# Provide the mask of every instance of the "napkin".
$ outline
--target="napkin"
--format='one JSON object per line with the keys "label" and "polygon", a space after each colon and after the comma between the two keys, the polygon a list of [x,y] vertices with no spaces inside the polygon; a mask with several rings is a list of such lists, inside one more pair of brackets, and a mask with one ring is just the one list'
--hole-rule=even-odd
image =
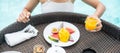
{"label": "napkin", "polygon": [[28,26],[23,29],[23,30],[16,32],[5,34],[5,40],[9,46],[13,46],[18,44],[24,41],[33,37],[37,36],[38,30],[33,27],[32,25],[28,25]]}

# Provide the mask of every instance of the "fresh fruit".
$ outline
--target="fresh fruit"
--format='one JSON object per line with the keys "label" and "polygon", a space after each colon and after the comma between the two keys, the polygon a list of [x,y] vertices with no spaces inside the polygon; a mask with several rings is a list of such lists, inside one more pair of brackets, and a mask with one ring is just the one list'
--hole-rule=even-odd
{"label": "fresh fruit", "polygon": [[70,35],[69,30],[68,32],[65,28],[61,28],[59,32],[59,40],[62,42],[68,42],[68,41],[70,37]]}
{"label": "fresh fruit", "polygon": [[58,39],[54,37],[50,36],[48,36],[48,37],[51,41],[58,42]]}
{"label": "fresh fruit", "polygon": [[59,39],[59,35],[58,34],[55,34],[51,35],[51,36],[57,39]]}
{"label": "fresh fruit", "polygon": [[72,29],[68,27],[66,27],[66,30],[69,31],[70,34],[74,33],[75,31]]}
{"label": "fresh fruit", "polygon": [[52,31],[52,33],[58,33],[58,29],[57,28],[53,28]]}
{"label": "fresh fruit", "polygon": [[70,39],[70,35],[75,32],[72,28],[67,27],[63,28],[61,27],[58,31],[58,28],[52,28],[51,32],[52,31],[51,33],[53,34],[47,37],[52,41],[57,42],[59,41],[64,42],[68,42],[69,41],[74,42],[74,40],[72,39]]}

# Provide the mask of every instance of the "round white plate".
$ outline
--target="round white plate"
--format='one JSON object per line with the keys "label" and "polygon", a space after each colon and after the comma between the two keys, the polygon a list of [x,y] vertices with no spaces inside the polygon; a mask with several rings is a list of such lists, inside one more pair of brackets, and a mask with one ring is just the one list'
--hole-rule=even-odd
{"label": "round white plate", "polygon": [[0,53],[21,53],[23,52],[15,51],[5,51],[3,52]]}
{"label": "round white plate", "polygon": [[55,47],[50,47],[47,51],[46,53],[66,53],[66,51],[61,47],[57,46]]}
{"label": "round white plate", "polygon": [[[48,43],[53,44],[58,46],[65,47],[70,46],[74,44],[78,41],[80,37],[80,33],[77,27],[70,23],[62,21],[56,21],[58,22],[54,22],[45,27],[44,32],[43,30],[43,35],[45,39]],[[53,28],[59,28],[61,24],[62,22],[64,26],[65,27],[63,28],[68,27],[75,30],[76,31],[69,36],[75,41],[73,42],[69,41],[65,43],[63,42],[59,42],[61,41],[57,42],[52,41],[47,37],[53,34],[51,32]]]}

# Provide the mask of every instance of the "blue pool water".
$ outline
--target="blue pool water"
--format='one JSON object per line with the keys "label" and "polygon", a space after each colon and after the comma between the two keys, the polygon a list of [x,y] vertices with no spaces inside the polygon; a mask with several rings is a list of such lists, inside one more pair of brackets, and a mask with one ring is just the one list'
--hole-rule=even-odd
{"label": "blue pool water", "polygon": [[[1,30],[12,23],[15,22],[19,14],[22,10],[23,8],[29,0],[1,0],[0,3],[0,30]],[[120,0],[108,0],[110,1],[106,0],[100,0],[106,7],[106,11],[105,12],[101,18],[119,27],[120,27],[120,11],[119,13],[120,7],[119,8],[120,3],[119,5]],[[79,0],[76,0],[74,6],[75,4],[75,12],[80,13],[91,15],[93,12],[94,14],[95,9],[91,7],[83,2]],[[39,4],[35,9],[32,14],[33,15],[40,14],[41,12],[41,4]]]}

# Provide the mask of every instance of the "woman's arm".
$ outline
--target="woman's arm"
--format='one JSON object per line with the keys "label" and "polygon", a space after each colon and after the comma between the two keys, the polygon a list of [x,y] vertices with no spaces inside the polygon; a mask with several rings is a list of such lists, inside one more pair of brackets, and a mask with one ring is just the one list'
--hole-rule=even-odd
{"label": "woman's arm", "polygon": [[99,18],[101,17],[105,10],[105,6],[98,0],[81,0],[95,8],[96,10],[94,14],[87,17],[86,19],[90,18],[91,17],[92,17],[98,20],[98,22],[97,26],[95,30],[87,30],[91,32],[96,32],[101,30],[102,26],[101,20]]}
{"label": "woman's arm", "polygon": [[25,6],[23,10],[20,14],[17,20],[19,22],[24,22],[25,23],[29,21],[30,20],[29,17],[34,8],[36,7],[39,2],[39,0],[29,0],[29,1],[26,6]]}
{"label": "woman's arm", "polygon": [[39,2],[39,0],[29,0],[29,1],[25,7],[23,8],[29,11],[30,12],[32,12],[35,7],[36,7]]}
{"label": "woman's arm", "polygon": [[99,17],[101,17],[105,10],[105,6],[98,0],[81,0],[95,8],[96,10],[94,14],[95,15]]}

